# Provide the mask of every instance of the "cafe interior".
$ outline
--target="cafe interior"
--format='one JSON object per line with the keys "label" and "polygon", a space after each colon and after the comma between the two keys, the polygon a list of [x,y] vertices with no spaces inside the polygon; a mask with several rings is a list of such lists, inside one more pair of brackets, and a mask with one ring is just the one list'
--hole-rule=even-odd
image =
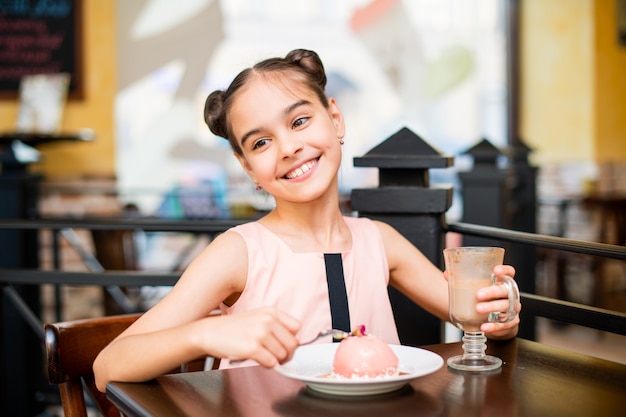
{"label": "cafe interior", "polygon": [[[208,132],[201,113],[207,93],[226,86],[239,70],[269,56],[282,56],[295,47],[318,51],[329,74],[327,93],[338,99],[348,126],[339,183],[347,212],[352,188],[377,187],[377,168],[355,168],[353,161],[402,128],[408,128],[441,153],[455,158],[450,169],[430,171],[432,184],[453,184],[452,204],[445,215],[448,222],[465,221],[458,174],[472,169],[471,148],[484,139],[500,152],[496,164],[506,171],[506,154],[512,146],[523,146],[533,172],[536,197],[532,233],[615,246],[626,244],[626,0],[353,0],[341,2],[322,0],[189,0],[173,2],[154,0],[74,0],[48,13],[25,12],[18,1],[0,4],[0,38],[39,37],[38,52],[48,58],[45,63],[24,54],[25,63],[15,63],[18,42],[0,42],[0,155],[1,219],[147,219],[179,221],[253,219],[273,208],[270,196],[256,190],[232,155],[228,142]],[[63,229],[58,242],[48,227],[37,230],[36,245],[10,256],[14,229],[4,230],[0,269],[36,268],[45,271],[93,272],[94,259],[101,269],[180,272],[211,239],[198,233],[136,230],[98,232],[78,227]],[[626,314],[626,263],[623,258],[602,260],[602,283],[598,285],[596,257],[541,249],[536,258],[534,293]],[[107,316],[123,312],[114,293],[98,285],[66,285],[38,284],[38,316],[42,323]],[[536,342],[626,365],[626,336],[542,318],[536,321]],[[148,309],[169,291],[168,286],[122,287],[122,298],[137,310]],[[14,415],[64,416],[54,385],[39,395],[40,404],[20,406]],[[43,71],[46,86],[37,86],[36,70],[16,74],[31,64],[35,69],[61,67],[58,72]],[[463,243],[459,234],[448,232],[444,244],[452,246]],[[459,341],[461,334],[451,326],[445,330],[446,341]],[[18,20],[32,22],[32,26],[11,25]]]}

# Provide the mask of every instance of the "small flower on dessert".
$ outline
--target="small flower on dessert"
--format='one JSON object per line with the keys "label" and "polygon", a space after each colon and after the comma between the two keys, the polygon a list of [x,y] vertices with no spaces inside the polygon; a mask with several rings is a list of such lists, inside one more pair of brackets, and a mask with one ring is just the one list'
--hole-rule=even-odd
{"label": "small flower on dessert", "polygon": [[366,329],[365,325],[360,325],[353,329],[353,330],[351,334],[353,336],[366,336]]}

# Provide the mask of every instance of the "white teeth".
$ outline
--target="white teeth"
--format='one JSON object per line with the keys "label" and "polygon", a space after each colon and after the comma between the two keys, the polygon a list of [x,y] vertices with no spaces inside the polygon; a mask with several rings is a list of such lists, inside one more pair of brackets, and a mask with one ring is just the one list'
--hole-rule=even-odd
{"label": "white teeth", "polygon": [[285,177],[289,179],[293,179],[298,177],[309,171],[311,168],[315,166],[316,162],[317,161],[312,161],[304,164],[298,168],[288,173]]}

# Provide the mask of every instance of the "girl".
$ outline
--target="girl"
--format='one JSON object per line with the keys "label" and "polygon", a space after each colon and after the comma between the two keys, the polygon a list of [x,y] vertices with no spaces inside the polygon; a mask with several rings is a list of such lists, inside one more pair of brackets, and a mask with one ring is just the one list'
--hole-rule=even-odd
{"label": "girl", "polygon": [[[334,254],[346,283],[340,285],[346,297],[350,323],[354,326],[364,324],[369,332],[389,343],[399,343],[386,288],[389,283],[428,311],[443,320],[448,320],[448,297],[446,276],[396,230],[384,223],[363,218],[344,217],[339,209],[338,174],[345,131],[344,120],[335,99],[325,96],[326,77],[322,63],[315,52],[295,49],[284,58],[271,58],[241,72],[226,90],[210,93],[205,106],[205,119],[212,133],[228,139],[239,162],[254,183],[274,196],[276,207],[261,219],[233,228],[220,235],[192,262],[168,295],[103,350],[93,364],[98,388],[104,391],[108,381],[144,381],[165,373],[183,363],[206,356],[223,358],[221,367],[230,366],[230,360],[246,360],[268,367],[289,361],[299,343],[313,338],[320,330],[332,327],[328,285],[326,280],[327,254]],[[477,310],[483,312],[503,310],[505,290],[496,285],[479,290]],[[485,323],[481,328],[492,338],[511,338],[517,334],[519,318],[507,323]],[[497,266],[494,274],[513,276],[515,271],[511,266]],[[218,307],[222,315],[210,315]]]}

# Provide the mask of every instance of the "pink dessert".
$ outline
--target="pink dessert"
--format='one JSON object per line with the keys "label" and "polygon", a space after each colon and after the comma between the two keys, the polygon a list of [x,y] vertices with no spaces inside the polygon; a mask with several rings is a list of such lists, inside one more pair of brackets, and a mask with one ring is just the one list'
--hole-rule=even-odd
{"label": "pink dessert", "polygon": [[347,337],[341,341],[336,351],[333,366],[333,375],[336,377],[351,378],[374,378],[397,375],[398,359],[394,352],[386,343],[372,335],[365,334],[365,327],[361,325],[358,329],[352,332],[352,336]]}

